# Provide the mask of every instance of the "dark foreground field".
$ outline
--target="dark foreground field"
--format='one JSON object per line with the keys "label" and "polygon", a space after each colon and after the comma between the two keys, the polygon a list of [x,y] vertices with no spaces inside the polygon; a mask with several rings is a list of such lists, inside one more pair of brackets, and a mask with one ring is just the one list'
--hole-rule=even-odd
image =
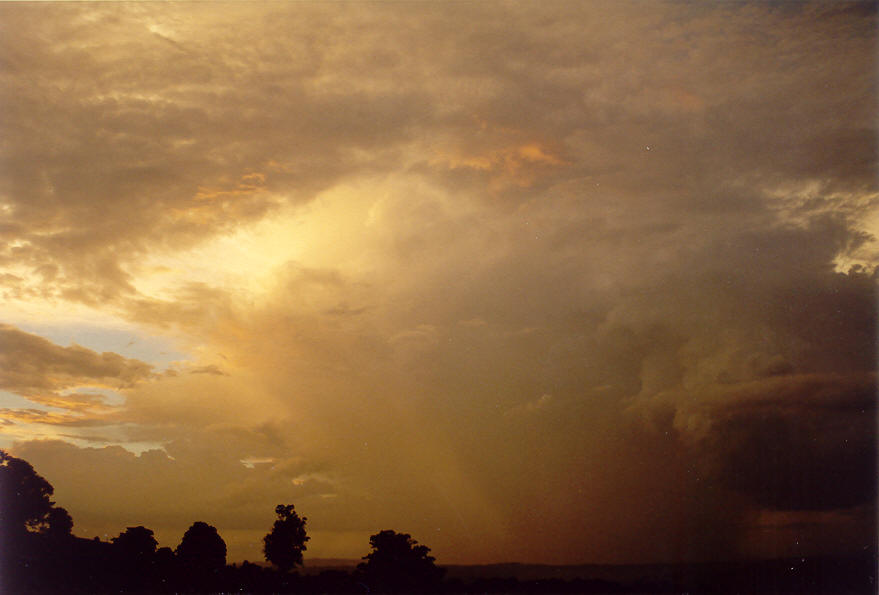
{"label": "dark foreground field", "polygon": [[461,565],[441,566],[443,573],[429,580],[421,580],[415,576],[399,576],[390,571],[385,575],[366,575],[349,561],[310,561],[299,572],[283,573],[271,567],[249,563],[227,565],[205,572],[177,566],[171,559],[141,566],[115,559],[109,544],[74,538],[68,551],[56,550],[51,555],[18,557],[18,564],[5,564],[2,593],[406,593],[583,593],[601,594],[622,593],[798,593],[851,595],[876,593],[876,556],[873,552],[851,557],[823,557],[780,560],[695,564],[553,566],[524,564]]}
{"label": "dark foreground field", "polygon": [[[439,590],[446,593],[778,593],[875,594],[877,590],[876,556],[869,552],[859,556],[845,557],[822,557],[692,564],[570,565],[551,565],[512,563],[477,565],[445,565],[445,578]],[[352,576],[357,560],[312,560],[300,571],[304,579],[326,577]]]}

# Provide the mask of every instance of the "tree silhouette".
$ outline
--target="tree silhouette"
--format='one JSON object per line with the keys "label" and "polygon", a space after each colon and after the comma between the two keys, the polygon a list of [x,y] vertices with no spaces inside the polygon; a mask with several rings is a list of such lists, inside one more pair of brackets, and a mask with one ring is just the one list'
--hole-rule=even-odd
{"label": "tree silhouette", "polygon": [[227,550],[225,542],[220,536],[215,527],[199,521],[194,523],[185,533],[175,552],[178,562],[192,572],[197,573],[207,573],[216,572],[225,567]]}
{"label": "tree silhouette", "polygon": [[285,573],[302,564],[303,560],[302,552],[306,550],[306,542],[310,539],[306,534],[305,525],[308,517],[299,517],[294,509],[294,505],[279,505],[275,509],[278,519],[274,522],[271,532],[264,537],[264,549],[265,559]]}
{"label": "tree silhouette", "polygon": [[115,573],[117,585],[124,589],[142,589],[148,585],[152,575],[157,544],[153,531],[142,526],[126,528],[119,536],[111,539],[113,559],[115,560],[115,567],[111,572]]}
{"label": "tree silhouette", "polygon": [[50,538],[61,539],[71,537],[73,524],[72,518],[65,508],[55,506],[50,510],[46,520],[48,525],[45,532]]}
{"label": "tree silhouette", "polygon": [[370,545],[373,551],[362,559],[366,561],[358,565],[358,570],[369,585],[378,590],[399,592],[431,590],[441,579],[445,570],[434,566],[435,558],[429,555],[430,549],[414,540],[410,535],[389,530],[384,530],[370,537]]}
{"label": "tree silhouette", "polygon": [[148,560],[155,554],[158,543],[154,536],[153,531],[142,526],[129,527],[117,537],[111,539],[117,551],[121,553],[125,558],[132,559]]}
{"label": "tree silhouette", "polygon": [[[7,538],[17,538],[26,532],[43,532],[49,529],[52,519],[57,523],[66,523],[60,513],[52,514],[54,503],[51,499],[54,489],[44,478],[37,474],[29,463],[0,450],[0,525],[0,532]],[[72,520],[68,525],[72,527]]]}
{"label": "tree silhouette", "polygon": [[54,490],[50,483],[37,473],[29,463],[0,450],[0,592],[15,592],[31,590],[51,591],[59,577],[69,575],[69,561],[74,539],[71,533],[73,522],[66,510],[55,506],[51,498]]}

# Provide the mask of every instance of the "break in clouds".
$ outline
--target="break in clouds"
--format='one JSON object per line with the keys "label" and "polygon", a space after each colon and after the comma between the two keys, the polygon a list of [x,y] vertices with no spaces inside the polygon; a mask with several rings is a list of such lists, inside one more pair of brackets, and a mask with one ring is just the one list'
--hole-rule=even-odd
{"label": "break in clouds", "polygon": [[[4,440],[56,486],[56,500],[72,513],[77,535],[113,535],[130,525],[149,525],[166,545],[198,517],[219,527],[234,559],[256,559],[276,502],[291,501],[308,516],[313,556],[360,557],[369,534],[390,527],[411,533],[445,562],[524,560],[546,562],[643,561],[854,550],[874,542],[876,332],[875,9],[868,4],[557,3],[547,7],[494,2],[475,4],[247,4],[2,6],[0,124],[0,290],[5,302],[0,350]],[[149,338],[174,346],[176,361],[134,350]],[[131,343],[106,350],[102,331],[131,335]],[[89,331],[64,342],[55,326]]]}

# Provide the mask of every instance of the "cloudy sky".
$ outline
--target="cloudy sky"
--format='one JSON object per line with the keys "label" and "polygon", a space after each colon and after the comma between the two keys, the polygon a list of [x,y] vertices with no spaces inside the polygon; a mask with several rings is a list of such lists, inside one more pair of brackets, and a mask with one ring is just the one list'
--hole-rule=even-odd
{"label": "cloudy sky", "polygon": [[309,556],[358,558],[368,552],[368,536],[383,528],[409,532],[444,562],[635,562],[852,551],[875,542],[876,302],[879,220],[876,174],[876,13],[871,4],[591,2],[513,3],[489,1],[436,3],[2,4],[0,16],[0,446],[32,463],[56,488],[56,501],[71,512],[78,536],[111,538],[130,525],[147,525],[170,548],[196,519],[217,526],[233,560],[257,560],[277,503],[293,503],[309,520]]}

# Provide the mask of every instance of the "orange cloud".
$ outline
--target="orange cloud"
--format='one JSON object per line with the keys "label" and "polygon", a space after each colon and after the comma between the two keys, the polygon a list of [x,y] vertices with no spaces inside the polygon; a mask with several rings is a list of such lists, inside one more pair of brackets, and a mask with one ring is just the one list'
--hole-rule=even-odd
{"label": "orange cloud", "polygon": [[453,170],[461,168],[487,172],[492,178],[492,187],[499,191],[510,184],[525,188],[531,187],[540,178],[550,173],[553,168],[564,166],[568,163],[545,146],[537,142],[522,143],[475,154],[459,153],[440,156],[433,159],[432,163],[446,167]]}

